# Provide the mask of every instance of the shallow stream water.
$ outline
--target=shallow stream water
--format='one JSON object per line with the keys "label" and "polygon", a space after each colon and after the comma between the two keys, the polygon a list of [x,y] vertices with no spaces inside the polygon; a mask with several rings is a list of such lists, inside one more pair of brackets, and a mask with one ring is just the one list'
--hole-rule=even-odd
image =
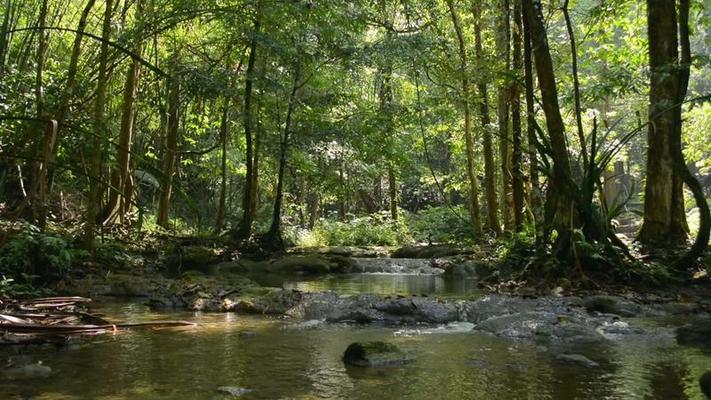
{"label": "shallow stream water", "polygon": [[[96,304],[93,309],[116,319],[131,321],[183,319],[199,322],[195,328],[127,332],[74,341],[67,346],[17,347],[0,347],[0,361],[33,363],[39,361],[53,370],[50,376],[22,381],[9,380],[0,372],[0,399],[230,399],[230,395],[217,392],[220,386],[239,387],[253,390],[237,398],[253,399],[552,399],[703,399],[696,380],[705,371],[711,369],[711,356],[698,350],[677,346],[667,330],[657,336],[632,336],[595,344],[546,344],[502,339],[470,331],[466,325],[396,327],[303,323],[275,318],[179,312],[156,313],[137,303]],[[331,289],[347,293],[374,291],[383,294],[410,294],[473,295],[467,286],[451,286],[439,277],[404,278],[400,276],[366,275],[283,282],[284,286],[310,290]],[[404,367],[369,370],[346,368],[341,360],[342,352],[353,341],[384,340],[394,343],[415,360]],[[584,355],[600,365],[591,367],[559,359],[561,353]]]}

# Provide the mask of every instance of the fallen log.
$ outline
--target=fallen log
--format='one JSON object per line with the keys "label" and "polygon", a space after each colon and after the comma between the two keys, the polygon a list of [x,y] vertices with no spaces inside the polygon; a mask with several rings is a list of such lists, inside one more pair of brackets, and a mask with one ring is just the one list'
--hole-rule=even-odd
{"label": "fallen log", "polygon": [[151,321],[153,322],[130,323],[99,325],[76,325],[64,324],[48,325],[28,323],[0,323],[0,331],[12,333],[26,333],[39,334],[43,333],[60,334],[69,334],[102,333],[108,331],[113,331],[140,328],[162,328],[175,327],[196,326],[196,323],[184,321]]}

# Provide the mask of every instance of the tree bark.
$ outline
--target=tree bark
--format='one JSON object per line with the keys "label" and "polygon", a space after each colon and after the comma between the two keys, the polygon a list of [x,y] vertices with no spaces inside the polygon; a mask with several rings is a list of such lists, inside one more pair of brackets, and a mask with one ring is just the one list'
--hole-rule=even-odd
{"label": "tree bark", "polygon": [[588,169],[588,153],[584,131],[582,121],[582,115],[578,74],[577,53],[577,48],[571,19],[569,14],[568,7],[569,0],[564,0],[564,3],[562,7],[571,49],[573,82],[573,87],[577,133],[581,148],[581,154],[583,162],[583,170]]}
{"label": "tree bark", "polygon": [[61,131],[69,106],[69,102],[73,97],[76,84],[76,78],[83,37],[82,33],[86,27],[88,16],[95,3],[95,0],[88,0],[82,12],[77,28],[78,32],[75,36],[68,68],[66,84],[62,94],[60,103],[54,115],[54,122],[48,126],[42,139],[42,149],[37,166],[33,172],[31,195],[30,198],[33,203],[31,207],[37,210],[37,222],[41,229],[45,228],[51,184],[54,169],[53,164],[57,151]]}
{"label": "tree bark", "polygon": [[471,131],[470,98],[470,94],[466,46],[463,32],[459,16],[455,8],[452,0],[447,0],[447,2],[457,37],[459,48],[460,59],[462,99],[464,114],[464,133],[466,145],[467,173],[470,189],[470,213],[472,225],[477,236],[481,236],[482,231],[478,195],[478,185],[476,176],[474,170],[474,143]]}
{"label": "tree bark", "polygon": [[[520,85],[518,79],[512,83],[511,92],[512,143],[512,161],[511,165],[512,179],[512,191],[514,226],[516,232],[520,232],[523,228],[523,213],[524,197],[522,167],[522,138]],[[521,47],[522,45],[521,40],[522,22],[520,1],[514,0],[514,8],[513,6],[515,28],[513,31],[512,44],[513,42],[513,72],[519,77],[522,68]]]}
{"label": "tree bark", "polygon": [[252,98],[255,63],[257,55],[257,38],[260,28],[259,20],[255,20],[252,37],[250,45],[250,51],[246,73],[245,93],[243,122],[244,126],[246,148],[245,155],[246,170],[245,185],[243,197],[243,215],[235,236],[236,240],[243,240],[248,239],[251,235],[252,226],[255,216],[256,208],[252,208],[256,203],[254,186],[253,167],[252,116]]}
{"label": "tree bark", "polygon": [[553,251],[555,256],[560,259],[569,259],[572,251],[572,231],[575,227],[576,205],[575,197],[578,190],[572,179],[571,167],[566,142],[565,129],[560,110],[553,65],[548,45],[542,10],[541,0],[524,0],[524,16],[528,21],[530,27],[532,48],[535,58],[536,69],[551,147],[551,157],[553,161],[553,173],[550,179],[548,192],[546,200],[546,208],[549,212],[550,220],[546,221],[550,228],[558,231]]}
{"label": "tree bark", "polygon": [[[126,73],[126,78],[123,91],[121,123],[120,127],[118,152],[116,164],[111,176],[111,189],[108,203],[103,215],[103,224],[113,223],[117,217],[123,224],[125,215],[129,211],[132,200],[132,191],[131,156],[136,109],[135,105],[141,70],[140,63],[133,58],[131,64]],[[142,27],[143,9],[143,0],[138,0],[136,11],[137,26]],[[133,45],[133,51],[140,56],[142,52],[142,39],[137,37]]]}
{"label": "tree bark", "polygon": [[85,225],[84,238],[85,247],[93,254],[95,249],[95,231],[101,208],[102,181],[101,177],[102,155],[102,143],[108,132],[105,116],[106,100],[108,81],[108,42],[110,38],[113,7],[113,0],[106,0],[102,30],[102,39],[100,50],[96,97],[94,115],[94,134],[91,138],[92,146],[92,151],[89,182],[90,182],[87,213]]}
{"label": "tree bark", "polygon": [[177,148],[180,120],[180,91],[181,91],[177,68],[178,50],[176,50],[171,61],[171,77],[169,80],[168,119],[167,124],[166,143],[163,155],[163,169],[161,179],[161,190],[157,220],[158,225],[165,228],[169,228],[169,212],[177,152]]}
{"label": "tree bark", "polygon": [[[530,186],[528,204],[533,221],[535,232],[535,246],[537,250],[543,249],[544,229],[544,219],[542,215],[541,198],[541,192],[538,175],[538,163],[537,150],[535,144],[537,140],[535,128],[535,111],[534,88],[531,35],[529,22],[525,14],[523,7],[521,7],[523,27],[524,57],[524,71],[527,125],[527,133],[529,164],[529,181]],[[527,0],[517,0],[521,4]]]}
{"label": "tree bark", "polygon": [[[705,197],[703,189],[700,183],[687,167],[681,146],[681,141],[673,141],[672,152],[676,169],[684,182],[692,192],[696,203],[699,209],[700,219],[699,230],[695,241],[688,252],[677,262],[677,267],[687,269],[693,266],[696,260],[708,250],[708,245],[711,234],[711,211]],[[686,97],[690,75],[691,57],[691,50],[689,34],[689,0],[679,0],[679,36],[681,51],[681,55],[679,67],[679,88],[677,100],[679,107],[675,115],[678,134],[681,135],[682,120],[681,115],[681,104]]]}
{"label": "tree bark", "polygon": [[225,96],[220,129],[220,136],[222,149],[221,156],[221,175],[220,192],[218,204],[215,228],[215,232],[218,233],[222,231],[224,227],[226,208],[227,186],[227,149],[229,133],[229,126],[230,122],[229,118],[230,96]]}
{"label": "tree bark", "polygon": [[284,245],[281,233],[281,212],[283,200],[283,194],[284,178],[287,161],[287,157],[293,114],[296,104],[296,95],[301,85],[299,85],[300,73],[300,65],[296,69],[292,89],[289,96],[283,136],[282,137],[280,148],[280,155],[276,193],[273,212],[273,217],[271,226],[264,239],[265,248],[273,250],[284,250]]}
{"label": "tree bark", "polygon": [[[496,187],[496,170],[494,158],[491,128],[491,119],[489,113],[489,105],[488,90],[486,82],[486,77],[482,76],[478,80],[477,86],[480,98],[479,103],[479,111],[482,128],[485,175],[484,181],[487,203],[487,228],[496,235],[501,234],[501,227],[498,215],[499,208]],[[478,0],[474,6],[475,52],[478,63],[483,66],[486,62],[483,55],[481,32],[481,5]]]}
{"label": "tree bark", "polygon": [[649,101],[649,118],[644,215],[643,223],[639,236],[640,241],[648,245],[679,245],[686,242],[688,229],[686,223],[683,196],[682,178],[674,165],[674,148],[681,148],[681,104],[678,105],[680,92],[676,6],[674,1],[660,0],[647,0],[648,19],[649,57],[651,75]]}
{"label": "tree bark", "polygon": [[503,64],[501,63],[505,77],[499,85],[497,99],[498,105],[497,110],[498,114],[499,138],[499,150],[501,173],[501,206],[503,219],[505,230],[510,232],[514,229],[512,186],[511,161],[511,139],[509,129],[509,118],[510,84],[508,81],[508,77],[510,69],[510,33],[509,0],[501,0],[501,12],[496,43],[499,55],[503,60]]}

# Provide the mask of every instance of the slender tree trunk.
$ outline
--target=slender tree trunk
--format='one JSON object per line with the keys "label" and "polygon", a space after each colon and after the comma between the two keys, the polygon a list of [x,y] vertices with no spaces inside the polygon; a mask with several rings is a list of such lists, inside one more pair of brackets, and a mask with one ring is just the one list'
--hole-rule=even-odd
{"label": "slender tree trunk", "polygon": [[177,152],[177,147],[180,119],[180,84],[176,65],[178,58],[178,52],[173,54],[171,78],[169,80],[169,90],[167,131],[165,148],[163,154],[163,170],[161,178],[161,190],[157,220],[158,225],[165,228],[169,228],[169,212],[173,181]]}
{"label": "slender tree trunk", "polygon": [[510,69],[510,33],[509,0],[502,0],[501,5],[501,15],[499,21],[498,33],[496,43],[499,55],[503,60],[503,68],[506,78],[503,80],[498,88],[498,114],[499,136],[499,151],[501,171],[501,203],[503,219],[505,230],[509,232],[513,231],[514,226],[512,192],[511,155],[511,139],[509,129],[509,120],[510,82],[508,82],[508,77]]}
{"label": "slender tree trunk", "polygon": [[551,156],[553,160],[553,173],[550,179],[546,207],[550,212],[546,215],[552,217],[547,222],[551,228],[557,230],[557,237],[554,246],[554,255],[560,259],[569,259],[572,251],[572,231],[575,227],[576,205],[575,197],[578,191],[572,177],[570,162],[566,142],[565,129],[560,110],[552,60],[550,54],[542,12],[543,8],[540,0],[524,0],[524,16],[528,21],[530,27],[532,48],[535,55],[536,69],[551,147]]}
{"label": "slender tree trunk", "polygon": [[256,203],[254,191],[253,164],[252,121],[252,98],[255,63],[257,55],[257,38],[260,28],[259,20],[255,20],[253,32],[250,47],[250,51],[246,73],[245,95],[243,120],[244,126],[246,149],[245,159],[246,167],[246,172],[243,202],[243,216],[235,236],[239,240],[247,239],[251,236],[252,224],[254,220],[256,209],[252,208]]}
{"label": "slender tree trunk", "polygon": [[297,65],[292,89],[289,96],[283,136],[281,141],[279,165],[276,194],[275,198],[272,223],[269,230],[265,236],[264,242],[266,248],[276,250],[284,250],[284,245],[281,233],[281,212],[283,200],[283,194],[284,178],[287,160],[289,141],[289,137],[291,129],[293,113],[296,105],[296,96],[299,89],[300,69]]}
{"label": "slender tree trunk", "polygon": [[679,54],[678,50],[676,2],[663,0],[647,0],[650,72],[651,70],[648,139],[644,216],[643,224],[639,236],[640,241],[649,245],[677,245],[685,243],[687,238],[687,229],[683,201],[682,178],[674,166],[674,148],[681,148],[681,104],[675,105],[679,100],[680,86],[678,66]]}
{"label": "slender tree trunk", "polygon": [[[112,170],[111,181],[111,189],[108,203],[103,215],[103,224],[110,224],[118,217],[120,222],[123,223],[125,215],[129,210],[132,199],[132,190],[130,162],[136,111],[135,105],[139,83],[141,69],[138,60],[133,59],[127,72],[123,92],[121,122],[119,136],[119,143],[116,167]],[[142,27],[143,9],[143,0],[138,0],[136,10],[137,26]],[[133,47],[133,51],[140,56],[142,52],[142,38],[136,37]]]}
{"label": "slender tree trunk", "polygon": [[[520,83],[518,81],[512,82],[511,93],[512,142],[513,148],[511,169],[512,167],[512,185],[514,225],[516,232],[520,232],[523,228],[523,218],[524,196],[522,169],[522,140]],[[522,23],[521,8],[519,0],[514,0],[514,5],[513,9],[514,15],[515,28],[513,31],[513,72],[519,77],[522,67],[522,37],[521,33],[523,28]]]}
{"label": "slender tree trunk", "polygon": [[[484,181],[487,203],[487,228],[496,235],[501,234],[501,227],[498,215],[498,201],[496,187],[496,170],[494,158],[491,128],[491,121],[489,113],[489,104],[488,91],[486,81],[486,77],[483,76],[478,79],[477,85],[480,99],[479,104],[479,111],[483,135],[483,146],[485,169],[485,177]],[[479,64],[484,66],[485,62],[482,49],[481,26],[481,5],[478,0],[474,7],[475,47],[476,57]]]}
{"label": "slender tree trunk", "polygon": [[565,0],[562,8],[565,20],[571,48],[573,82],[576,123],[578,139],[580,143],[584,170],[588,169],[588,153],[583,126],[582,121],[582,115],[579,84],[577,58],[577,50],[574,32],[572,22],[569,14],[568,7],[569,0]]}
{"label": "slender tree trunk", "polygon": [[84,237],[86,248],[93,253],[95,249],[95,230],[101,207],[101,192],[102,182],[101,178],[102,144],[104,138],[108,136],[106,120],[105,119],[106,98],[108,82],[108,57],[109,50],[107,42],[110,38],[113,7],[113,0],[106,0],[102,30],[102,40],[99,59],[99,66],[95,104],[94,126],[95,130],[94,134],[91,138],[92,146],[92,151],[89,182],[90,182]]}
{"label": "slender tree trunk", "polygon": [[230,96],[225,96],[220,129],[220,135],[222,148],[221,157],[221,175],[220,192],[218,204],[215,231],[217,233],[221,232],[224,227],[227,191],[227,149],[229,133],[229,126],[230,122],[229,118]]}
{"label": "slender tree trunk", "polygon": [[[671,150],[677,172],[692,192],[696,203],[699,209],[700,220],[699,229],[696,239],[690,249],[677,263],[677,267],[687,269],[693,266],[697,258],[703,255],[708,249],[709,239],[711,235],[711,211],[705,197],[703,189],[699,181],[691,172],[686,164],[681,146],[681,139],[673,142]],[[679,38],[681,53],[679,68],[679,88],[677,98],[678,108],[675,112],[676,126],[675,134],[681,137],[682,125],[682,115],[681,104],[686,97],[690,75],[691,57],[691,52],[689,28],[689,0],[679,0]]]}
{"label": "slender tree trunk", "polygon": [[[530,213],[533,217],[533,222],[535,226],[535,234],[536,250],[542,249],[544,234],[544,219],[541,212],[541,191],[538,178],[537,151],[535,144],[537,140],[535,128],[535,110],[532,47],[531,40],[529,19],[525,17],[525,12],[522,7],[523,36],[524,46],[524,70],[527,124],[527,133],[529,164],[529,173],[530,185],[529,202]],[[521,3],[529,0],[517,0]]]}
{"label": "slender tree trunk", "polygon": [[47,127],[42,142],[42,151],[36,168],[33,172],[31,196],[32,208],[37,210],[37,223],[43,230],[45,226],[52,178],[54,169],[53,164],[57,150],[62,126],[69,108],[69,102],[73,97],[76,84],[76,77],[83,36],[81,33],[85,30],[89,13],[95,4],[95,0],[88,0],[82,12],[73,44],[72,51],[68,68],[66,84],[61,97],[60,103],[54,115],[54,122]]}
{"label": "slender tree trunk", "polygon": [[[32,174],[29,194],[27,199],[29,202],[32,219],[43,231],[46,225],[46,214],[42,210],[42,205],[47,201],[37,192],[40,188],[38,176],[47,168],[42,159],[46,154],[43,148],[43,138],[49,130],[54,129],[54,126],[48,126],[43,124],[41,132],[37,132],[37,139],[33,147],[35,161],[33,161]],[[43,77],[48,34],[43,31],[39,31],[38,44],[36,56],[37,60],[36,64],[35,89],[36,117],[40,119],[45,118],[43,84]],[[45,26],[48,10],[48,0],[43,0],[40,7],[40,14],[38,20],[38,26]]]}
{"label": "slender tree trunk", "polygon": [[9,47],[9,42],[7,39],[9,36],[10,17],[12,6],[11,0],[5,0],[4,13],[2,28],[0,32],[0,81],[1,83],[4,77],[5,67],[5,63],[7,51]]}
{"label": "slender tree trunk", "polygon": [[447,2],[457,37],[459,46],[460,60],[460,66],[462,77],[461,85],[462,93],[462,99],[464,111],[464,133],[466,145],[467,167],[467,173],[470,189],[470,213],[473,227],[476,235],[481,237],[482,231],[478,195],[478,188],[477,179],[474,170],[474,143],[471,131],[470,98],[470,94],[466,45],[460,19],[457,13],[452,0],[447,0]]}
{"label": "slender tree trunk", "polygon": [[398,202],[397,197],[398,193],[397,186],[397,181],[394,167],[391,161],[388,165],[388,177],[389,187],[390,209],[391,218],[394,222],[398,220]]}

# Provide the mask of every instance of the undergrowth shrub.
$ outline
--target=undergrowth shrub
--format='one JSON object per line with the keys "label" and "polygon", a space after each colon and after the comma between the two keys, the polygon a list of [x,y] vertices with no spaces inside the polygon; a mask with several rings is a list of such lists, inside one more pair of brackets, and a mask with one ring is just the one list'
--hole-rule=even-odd
{"label": "undergrowth shrub", "polygon": [[23,231],[11,237],[0,249],[0,274],[16,283],[30,283],[34,281],[42,281],[47,282],[64,276],[69,270],[74,259],[86,256],[85,252],[73,248],[64,237],[51,233],[42,233],[36,226],[28,225]]}
{"label": "undergrowth shrub", "polygon": [[429,241],[436,242],[446,242],[466,239],[470,239],[474,237],[474,231],[469,220],[469,214],[466,208],[461,205],[450,207],[445,206],[435,207],[430,207],[409,216],[408,224],[414,240],[421,242]]}
{"label": "undergrowth shrub", "polygon": [[305,246],[309,245],[352,246],[393,246],[411,241],[411,236],[406,223],[401,218],[394,222],[386,211],[378,214],[355,218],[349,221],[338,221],[323,219],[319,221],[310,235],[302,234],[299,245]]}

